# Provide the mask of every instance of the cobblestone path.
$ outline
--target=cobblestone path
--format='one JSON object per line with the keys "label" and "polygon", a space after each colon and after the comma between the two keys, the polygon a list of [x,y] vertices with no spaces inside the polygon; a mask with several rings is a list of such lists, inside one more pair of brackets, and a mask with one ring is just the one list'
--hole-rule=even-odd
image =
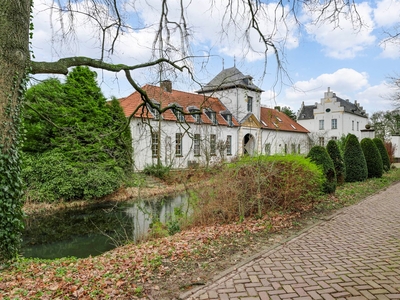
{"label": "cobblestone path", "polygon": [[370,197],[356,205],[345,209],[331,219],[320,223],[285,244],[261,254],[257,258],[227,272],[220,278],[199,289],[195,289],[181,295],[180,299],[240,299],[244,300],[259,299],[400,299],[400,183]]}

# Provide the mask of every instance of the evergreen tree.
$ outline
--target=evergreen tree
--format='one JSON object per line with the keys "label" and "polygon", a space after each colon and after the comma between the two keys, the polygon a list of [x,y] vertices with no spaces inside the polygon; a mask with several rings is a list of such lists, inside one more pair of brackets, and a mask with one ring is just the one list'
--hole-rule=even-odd
{"label": "evergreen tree", "polygon": [[337,182],[334,164],[331,158],[325,148],[321,146],[313,146],[307,156],[313,162],[317,165],[321,166],[326,179],[322,187],[322,191],[325,193],[334,193],[336,189]]}
{"label": "evergreen tree", "polygon": [[342,155],[338,146],[338,143],[334,140],[330,140],[327,145],[326,149],[333,162],[335,169],[337,181],[338,184],[343,184],[345,180],[346,172],[345,166],[344,159]]}
{"label": "evergreen tree", "polygon": [[117,99],[111,101],[107,102],[96,82],[96,73],[85,67],[76,67],[68,76],[64,84],[56,79],[50,79],[30,88],[26,94],[27,104],[24,114],[24,126],[26,133],[23,149],[24,153],[23,177],[28,190],[27,197],[38,200],[50,200],[100,197],[112,192],[120,186],[124,177],[131,169],[132,148],[129,128],[126,124],[126,119]]}
{"label": "evergreen tree", "polygon": [[377,147],[381,155],[383,165],[383,169],[386,173],[387,172],[390,170],[391,165],[389,155],[382,140],[379,138],[374,138],[373,141]]}
{"label": "evergreen tree", "polygon": [[360,144],[367,164],[368,174],[368,178],[374,178],[374,177],[378,178],[382,177],[383,171],[383,165],[381,156],[379,151],[372,139],[368,138],[363,138]]}
{"label": "evergreen tree", "polygon": [[368,174],[367,166],[365,158],[359,142],[356,136],[352,134],[348,134],[345,145],[344,154],[344,158],[346,173],[345,181],[348,182],[364,181],[367,178]]}

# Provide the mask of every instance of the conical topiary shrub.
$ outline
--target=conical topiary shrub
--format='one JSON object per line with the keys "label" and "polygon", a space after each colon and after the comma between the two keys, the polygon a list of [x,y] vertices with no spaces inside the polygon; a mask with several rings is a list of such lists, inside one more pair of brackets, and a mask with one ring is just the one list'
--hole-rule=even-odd
{"label": "conical topiary shrub", "polygon": [[359,142],[357,138],[354,134],[348,134],[345,145],[344,154],[344,159],[346,171],[346,175],[345,180],[347,182],[352,182],[363,181],[367,178],[368,174],[367,166],[365,158]]}
{"label": "conical topiary shrub", "polygon": [[333,162],[331,158],[325,148],[321,146],[313,146],[307,156],[313,162],[317,165],[321,166],[324,174],[327,180],[323,183],[322,190],[325,193],[334,193],[336,189],[337,182],[335,170]]}
{"label": "conical topiary shrub", "polygon": [[382,159],[379,151],[372,139],[368,138],[363,138],[360,144],[367,164],[368,174],[368,178],[378,178],[382,177],[383,172],[383,168]]}
{"label": "conical topiary shrub", "polygon": [[336,174],[337,182],[338,184],[342,184],[345,182],[346,170],[345,166],[344,159],[340,151],[338,144],[335,140],[330,140],[327,145],[326,149],[333,162]]}
{"label": "conical topiary shrub", "polygon": [[389,155],[382,140],[379,138],[374,138],[373,141],[377,147],[381,155],[383,165],[383,169],[386,173],[387,172],[390,170],[391,165]]}

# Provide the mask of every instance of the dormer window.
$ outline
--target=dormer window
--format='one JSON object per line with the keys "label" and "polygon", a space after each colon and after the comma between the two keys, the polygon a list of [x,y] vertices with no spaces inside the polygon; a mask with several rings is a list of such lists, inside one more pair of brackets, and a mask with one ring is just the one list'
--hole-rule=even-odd
{"label": "dormer window", "polygon": [[276,119],[280,122],[282,122],[282,120],[278,117],[276,115]]}
{"label": "dormer window", "polygon": [[221,114],[228,124],[229,126],[233,126],[232,117],[233,116],[229,113],[221,113]]}
{"label": "dormer window", "polygon": [[192,112],[192,116],[194,119],[196,124],[197,122],[198,124],[202,122],[201,118],[201,114],[199,109],[195,108],[190,108],[188,109],[191,114]]}
{"label": "dormer window", "polygon": [[184,114],[183,114],[181,110],[183,109],[180,107],[177,108],[174,108],[173,111],[175,115],[178,122],[184,122],[185,120]]}
{"label": "dormer window", "polygon": [[150,104],[147,104],[147,107],[149,111],[150,111],[153,116],[155,120],[159,120],[160,115],[159,111],[160,107],[160,104],[155,102],[152,102],[152,104],[157,108],[153,108]]}
{"label": "dormer window", "polygon": [[206,114],[211,121],[212,125],[217,125],[216,114],[217,113],[211,110],[208,110],[207,109]]}

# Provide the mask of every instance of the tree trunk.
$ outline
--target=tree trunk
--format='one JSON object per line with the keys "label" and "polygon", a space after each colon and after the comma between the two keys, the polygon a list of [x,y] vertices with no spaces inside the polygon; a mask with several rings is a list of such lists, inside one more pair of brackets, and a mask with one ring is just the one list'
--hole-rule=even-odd
{"label": "tree trunk", "polygon": [[16,257],[21,237],[22,223],[22,212],[20,170],[18,152],[20,115],[25,80],[30,59],[29,54],[29,31],[31,0],[0,0],[0,242],[0,260]]}

